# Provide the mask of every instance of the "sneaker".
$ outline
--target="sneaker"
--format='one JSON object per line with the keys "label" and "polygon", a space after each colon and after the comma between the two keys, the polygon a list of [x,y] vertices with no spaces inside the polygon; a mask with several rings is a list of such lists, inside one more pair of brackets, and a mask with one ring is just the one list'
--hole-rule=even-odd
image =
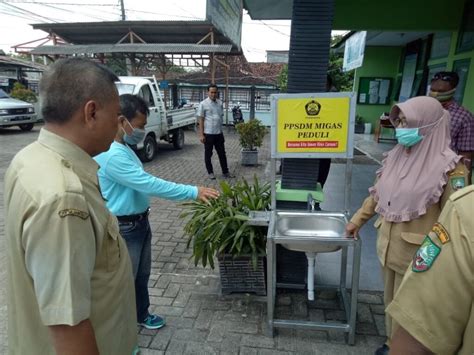
{"label": "sneaker", "polygon": [[139,323],[139,325],[144,327],[147,329],[159,329],[165,326],[165,320],[159,316],[157,315],[149,314],[145,320],[143,322]]}
{"label": "sneaker", "polygon": [[374,354],[375,355],[388,355],[390,350],[388,345],[384,344],[376,350]]}
{"label": "sneaker", "polygon": [[213,173],[209,173],[211,174],[208,174],[209,179],[214,180],[216,179],[215,175]]}
{"label": "sneaker", "polygon": [[224,178],[235,178],[235,175],[232,174],[228,172],[223,174]]}

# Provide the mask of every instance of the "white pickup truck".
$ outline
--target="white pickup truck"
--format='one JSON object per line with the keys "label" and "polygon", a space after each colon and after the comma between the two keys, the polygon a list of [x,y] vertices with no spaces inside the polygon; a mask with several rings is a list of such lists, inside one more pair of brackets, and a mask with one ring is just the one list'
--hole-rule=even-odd
{"label": "white pickup truck", "polygon": [[181,149],[184,145],[184,134],[183,129],[188,126],[195,126],[196,122],[195,113],[195,108],[189,107],[167,110],[160,91],[157,81],[154,77],[130,77],[120,77],[120,82],[116,83],[120,95],[125,94],[133,94],[142,97],[148,105],[150,112],[145,128],[146,134],[144,140],[137,145],[136,149],[141,160],[147,162],[153,160],[157,150],[157,141],[164,140],[173,144],[175,149]]}
{"label": "white pickup truck", "polygon": [[12,98],[1,89],[0,90],[0,128],[14,126],[19,126],[21,130],[26,131],[30,131],[33,127],[37,120],[37,116],[35,113],[34,106],[27,102]]}

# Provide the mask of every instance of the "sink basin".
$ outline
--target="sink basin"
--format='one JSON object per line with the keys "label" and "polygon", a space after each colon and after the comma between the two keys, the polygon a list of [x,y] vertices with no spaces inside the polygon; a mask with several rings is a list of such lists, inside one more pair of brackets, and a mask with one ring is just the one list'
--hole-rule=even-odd
{"label": "sink basin", "polygon": [[279,243],[289,250],[305,252],[313,252],[317,253],[332,252],[339,250],[344,241],[348,241],[345,234],[345,226],[347,222],[347,218],[343,213],[325,212],[288,212],[278,211],[276,215],[275,230],[273,236]]}

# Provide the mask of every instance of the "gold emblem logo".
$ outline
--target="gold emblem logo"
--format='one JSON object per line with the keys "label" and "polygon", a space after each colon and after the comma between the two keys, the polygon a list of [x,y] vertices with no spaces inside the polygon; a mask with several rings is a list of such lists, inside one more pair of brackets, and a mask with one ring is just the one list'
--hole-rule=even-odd
{"label": "gold emblem logo", "polygon": [[321,109],[321,104],[318,102],[314,100],[312,100],[306,104],[305,107],[306,112],[308,116],[317,116],[319,113]]}

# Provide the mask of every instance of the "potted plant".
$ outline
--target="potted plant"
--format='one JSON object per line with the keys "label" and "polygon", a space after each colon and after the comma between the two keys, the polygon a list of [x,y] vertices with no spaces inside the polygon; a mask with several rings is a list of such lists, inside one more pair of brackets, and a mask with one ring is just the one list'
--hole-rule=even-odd
{"label": "potted plant", "polygon": [[232,186],[225,181],[220,181],[221,193],[219,197],[208,202],[196,201],[185,203],[185,211],[181,214],[181,218],[190,218],[183,229],[188,237],[188,247],[192,247],[194,263],[215,268],[215,258],[218,259],[221,281],[222,293],[239,292],[254,292],[261,295],[266,294],[265,281],[265,254],[267,227],[249,225],[249,211],[264,211],[270,209],[270,185],[267,183],[261,184],[255,176],[252,185],[243,179]]}
{"label": "potted plant", "polygon": [[261,146],[264,138],[267,131],[266,127],[262,125],[260,120],[256,119],[250,119],[249,121],[240,123],[236,125],[236,129],[239,135],[239,139],[241,147],[241,165],[258,165],[258,150],[257,148]]}
{"label": "potted plant", "polygon": [[360,133],[364,133],[365,129],[364,123],[363,121],[363,117],[357,114],[356,117],[355,127],[355,131],[353,132],[360,134]]}

